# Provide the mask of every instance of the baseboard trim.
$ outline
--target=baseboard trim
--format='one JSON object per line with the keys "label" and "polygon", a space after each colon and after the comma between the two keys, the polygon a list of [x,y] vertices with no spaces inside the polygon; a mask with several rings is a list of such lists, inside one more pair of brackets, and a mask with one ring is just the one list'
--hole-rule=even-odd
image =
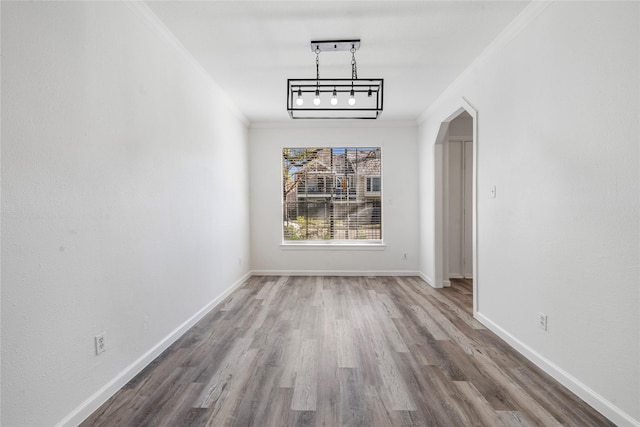
{"label": "baseboard trim", "polygon": [[351,270],[347,271],[325,270],[254,270],[251,275],[258,276],[368,276],[418,276],[421,274],[416,271],[393,271]]}
{"label": "baseboard trim", "polygon": [[533,363],[562,384],[618,426],[636,427],[640,426],[640,422],[619,408],[564,370],[506,331],[481,313],[476,313],[475,318],[481,323],[514,348]]}
{"label": "baseboard trim", "polygon": [[433,279],[422,272],[419,272],[419,277],[430,286],[433,288],[438,288],[438,287],[434,285],[435,281],[433,281]]}
{"label": "baseboard trim", "polygon": [[251,272],[248,272],[233,284],[221,294],[215,298],[199,311],[176,328],[172,332],[123,370],[97,391],[58,423],[57,422],[56,427],[77,426],[89,416],[147,366],[165,350],[234,291],[245,283],[246,280],[252,276]]}
{"label": "baseboard trim", "polygon": [[[281,275],[298,276],[302,275],[317,276],[418,276],[428,284],[433,286],[430,278],[421,272],[411,271],[331,271],[327,270],[303,271],[294,270],[288,271],[256,270],[247,273],[190,318],[184,322],[158,343],[117,375],[59,422],[56,427],[76,426],[89,416],[128,382],[194,325],[252,276],[263,275]],[[613,422],[619,426],[637,427],[640,423],[622,410],[614,405],[571,375],[541,355],[499,326],[483,314],[478,312],[475,317],[485,326],[539,367]]]}

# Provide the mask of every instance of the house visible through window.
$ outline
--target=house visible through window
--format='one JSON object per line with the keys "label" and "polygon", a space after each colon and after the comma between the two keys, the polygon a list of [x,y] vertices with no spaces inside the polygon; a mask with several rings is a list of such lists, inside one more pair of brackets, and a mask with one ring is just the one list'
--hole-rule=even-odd
{"label": "house visible through window", "polygon": [[374,193],[378,193],[380,192],[381,184],[381,179],[378,175],[374,177],[366,177],[366,193],[369,194]]}
{"label": "house visible through window", "polygon": [[382,187],[381,149],[377,147],[362,148],[346,147],[344,148],[284,148],[282,153],[283,189],[283,238],[284,242],[303,241],[314,241],[321,242],[358,240],[380,243],[382,238],[381,197]]}

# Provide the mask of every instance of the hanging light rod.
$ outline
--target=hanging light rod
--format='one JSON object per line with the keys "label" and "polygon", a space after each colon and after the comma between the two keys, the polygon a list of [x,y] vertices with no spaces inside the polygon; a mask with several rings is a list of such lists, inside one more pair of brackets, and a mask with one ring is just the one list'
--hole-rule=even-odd
{"label": "hanging light rod", "polygon": [[[377,119],[383,111],[383,78],[358,78],[357,66],[355,54],[360,47],[360,39],[349,40],[315,40],[310,42],[311,51],[315,54],[315,78],[287,79],[287,111],[292,119]],[[343,78],[320,78],[320,54],[324,52],[341,52],[339,51],[351,52],[350,68],[352,76]]]}
{"label": "hanging light rod", "polygon": [[310,45],[311,51],[315,53],[318,48],[321,52],[350,51],[353,47],[357,51],[360,47],[360,39],[354,39],[352,40],[335,40],[315,41],[311,41]]}

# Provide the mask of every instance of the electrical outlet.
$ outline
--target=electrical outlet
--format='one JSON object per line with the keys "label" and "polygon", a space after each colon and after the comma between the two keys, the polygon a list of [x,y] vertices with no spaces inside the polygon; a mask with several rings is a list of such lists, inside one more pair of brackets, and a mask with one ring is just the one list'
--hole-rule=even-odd
{"label": "electrical outlet", "polygon": [[106,351],[106,332],[104,332],[94,337],[95,345],[95,351],[96,355],[98,355]]}
{"label": "electrical outlet", "polygon": [[547,315],[543,313],[538,313],[538,326],[542,329],[546,331],[547,329]]}
{"label": "electrical outlet", "polygon": [[407,253],[403,253],[402,259],[405,260],[409,259],[408,258]]}

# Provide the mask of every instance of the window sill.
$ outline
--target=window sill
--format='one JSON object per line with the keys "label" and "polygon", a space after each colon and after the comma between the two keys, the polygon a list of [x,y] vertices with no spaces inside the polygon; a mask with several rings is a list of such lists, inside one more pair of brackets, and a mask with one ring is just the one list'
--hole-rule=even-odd
{"label": "window sill", "polygon": [[348,242],[328,242],[324,243],[310,242],[297,242],[293,243],[287,242],[280,245],[283,250],[331,250],[329,251],[338,250],[349,250],[366,251],[371,250],[373,251],[386,249],[386,245],[382,243],[372,242],[367,243],[365,242],[354,243]]}

